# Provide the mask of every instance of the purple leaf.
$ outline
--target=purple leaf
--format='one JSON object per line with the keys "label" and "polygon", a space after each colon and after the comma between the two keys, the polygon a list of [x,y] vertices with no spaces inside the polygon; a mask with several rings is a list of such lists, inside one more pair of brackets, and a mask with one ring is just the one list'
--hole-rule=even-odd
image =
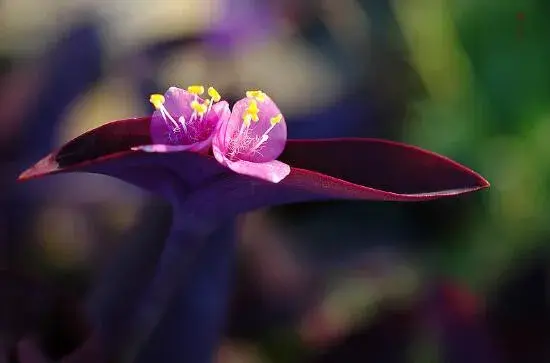
{"label": "purple leaf", "polygon": [[218,212],[227,216],[265,206],[307,201],[337,199],[386,200],[399,201],[419,201],[459,195],[487,188],[490,184],[477,173],[447,158],[413,146],[377,139],[289,140],[279,160],[291,166],[290,174],[278,184],[235,173],[217,162],[213,156],[191,152],[154,153],[132,150],[133,147],[152,144],[150,129],[151,118],[147,117],[110,122],[78,137],[44,158],[18,177],[22,181],[53,174],[71,172],[88,172],[109,175],[170,198],[170,183],[177,183],[178,193],[189,194],[208,185],[216,185],[208,199],[203,199],[198,207],[206,209],[219,208]]}

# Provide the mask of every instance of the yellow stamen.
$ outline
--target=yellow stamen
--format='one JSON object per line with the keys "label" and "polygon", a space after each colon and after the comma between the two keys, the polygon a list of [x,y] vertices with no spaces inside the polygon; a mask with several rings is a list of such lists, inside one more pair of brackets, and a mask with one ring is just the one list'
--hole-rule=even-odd
{"label": "yellow stamen", "polygon": [[[168,123],[167,118],[173,123],[173,125],[174,129],[178,129],[180,125],[174,119],[163,105],[165,102],[165,98],[163,95],[159,94],[152,94],[149,100],[160,113],[164,120]],[[186,124],[182,123],[183,128],[185,129],[185,125]]]}
{"label": "yellow stamen", "polygon": [[248,114],[244,114],[246,115],[243,115],[243,124],[247,127],[249,127],[252,119],[252,115]]}
{"label": "yellow stamen", "polygon": [[271,126],[274,126],[280,122],[281,122],[283,116],[281,115],[283,114],[278,114],[270,119]]}
{"label": "yellow stamen", "polygon": [[247,109],[247,113],[256,114],[259,112],[259,107],[258,109],[257,102],[255,100],[251,100],[249,105]]}
{"label": "yellow stamen", "polygon": [[277,124],[281,122],[283,118],[282,114],[277,114],[277,115],[271,118],[270,121],[271,126],[267,129],[261,137],[257,144],[252,148],[252,150],[256,150],[257,149],[266,142],[269,138],[269,134]]}
{"label": "yellow stamen", "polygon": [[189,86],[187,90],[191,93],[195,95],[202,95],[204,92],[204,86],[200,85],[191,85],[193,86]]}
{"label": "yellow stamen", "polygon": [[159,94],[152,94],[149,101],[151,102],[156,109],[160,109],[161,108],[165,101],[165,97],[163,95]]}
{"label": "yellow stamen", "polygon": [[200,103],[196,101],[192,101],[191,104],[192,109],[200,116],[202,116],[207,110],[207,105],[203,104]]}
{"label": "yellow stamen", "polygon": [[213,102],[217,102],[220,101],[221,97],[217,90],[215,88],[211,87],[209,87],[208,90],[208,94],[211,98]]}
{"label": "yellow stamen", "polygon": [[254,99],[252,100],[251,100],[249,105],[246,111],[245,110],[245,115],[243,115],[243,119],[246,115],[249,115],[252,121],[256,122],[260,121],[259,120],[258,112],[260,111],[257,105],[257,103],[255,99]]}
{"label": "yellow stamen", "polygon": [[251,91],[247,91],[246,94],[247,98],[253,98],[261,102],[265,101],[267,95],[263,92],[259,90],[255,90]]}

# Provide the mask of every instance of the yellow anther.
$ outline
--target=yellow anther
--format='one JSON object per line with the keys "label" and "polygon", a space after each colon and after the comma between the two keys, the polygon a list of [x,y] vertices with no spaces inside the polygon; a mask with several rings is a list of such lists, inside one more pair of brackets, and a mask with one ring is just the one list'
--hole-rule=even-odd
{"label": "yellow anther", "polygon": [[280,122],[281,122],[282,118],[283,118],[282,114],[278,114],[270,119],[270,122],[272,126],[274,126]]}
{"label": "yellow anther", "polygon": [[250,126],[251,121],[252,119],[252,115],[247,113],[243,115],[243,122],[246,127]]}
{"label": "yellow anther", "polygon": [[162,105],[163,105],[165,101],[165,97],[163,95],[159,94],[152,94],[149,101],[151,102],[156,109],[160,109]]}
{"label": "yellow anther", "polygon": [[191,85],[193,86],[189,86],[187,90],[191,93],[195,95],[202,95],[204,92],[204,86],[200,85]]}
{"label": "yellow anther", "polygon": [[247,91],[246,94],[247,98],[253,98],[261,102],[263,102],[266,98],[266,94],[263,92],[259,90],[255,90],[253,91]]}
{"label": "yellow anther", "polygon": [[202,116],[207,110],[207,105],[203,104],[200,103],[196,101],[192,101],[191,104],[192,109],[200,116]]}
{"label": "yellow anther", "polygon": [[252,121],[256,122],[260,121],[259,120],[258,112],[260,111],[257,105],[256,100],[251,100],[250,103],[243,116],[243,121],[245,117],[249,117]]}
{"label": "yellow anther", "polygon": [[251,114],[253,115],[258,113],[259,111],[259,109],[256,101],[255,100],[251,100],[249,105],[246,111],[246,112]]}
{"label": "yellow anther", "polygon": [[220,101],[221,97],[217,90],[215,88],[211,87],[209,87],[208,90],[208,94],[212,99],[213,102],[217,102]]}

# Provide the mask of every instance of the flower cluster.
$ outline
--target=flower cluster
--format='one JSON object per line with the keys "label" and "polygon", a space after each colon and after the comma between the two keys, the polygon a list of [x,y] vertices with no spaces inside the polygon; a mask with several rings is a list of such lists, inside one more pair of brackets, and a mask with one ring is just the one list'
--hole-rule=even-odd
{"label": "flower cluster", "polygon": [[140,147],[138,149],[151,152],[185,151],[208,152],[211,146],[215,159],[223,165],[238,173],[263,179],[276,183],[285,178],[290,172],[290,166],[275,159],[283,152],[287,137],[286,123],[278,107],[268,95],[261,91],[246,91],[246,97],[238,101],[230,112],[228,103],[222,100],[217,90],[210,86],[206,91],[209,97],[205,100],[201,97],[205,92],[205,87],[195,84],[186,90],[171,86],[164,95],[156,94],[151,95],[150,101],[156,109],[151,119],[151,136],[154,144]]}

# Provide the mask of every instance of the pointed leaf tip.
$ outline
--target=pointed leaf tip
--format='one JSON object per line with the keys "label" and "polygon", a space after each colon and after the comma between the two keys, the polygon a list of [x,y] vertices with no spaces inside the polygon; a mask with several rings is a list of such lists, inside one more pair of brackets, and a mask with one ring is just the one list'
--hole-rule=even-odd
{"label": "pointed leaf tip", "polygon": [[77,171],[82,166],[87,165],[98,159],[110,157],[118,153],[129,152],[134,147],[150,144],[151,140],[149,131],[150,117],[121,120],[110,122],[89,131],[68,142],[59,149],[53,152],[19,175],[18,181],[25,181],[60,172],[71,171]]}
{"label": "pointed leaf tip", "polygon": [[279,159],[297,168],[307,171],[321,173],[345,181],[396,195],[405,195],[428,199],[434,196],[451,196],[487,188],[491,185],[486,179],[472,170],[444,156],[414,146],[381,139],[353,139],[311,140],[292,140],[288,142],[284,152]]}
{"label": "pointed leaf tip", "polygon": [[49,154],[34,165],[20,174],[17,180],[20,181],[25,181],[33,179],[54,173],[59,170],[59,165],[55,159],[55,154]]}

